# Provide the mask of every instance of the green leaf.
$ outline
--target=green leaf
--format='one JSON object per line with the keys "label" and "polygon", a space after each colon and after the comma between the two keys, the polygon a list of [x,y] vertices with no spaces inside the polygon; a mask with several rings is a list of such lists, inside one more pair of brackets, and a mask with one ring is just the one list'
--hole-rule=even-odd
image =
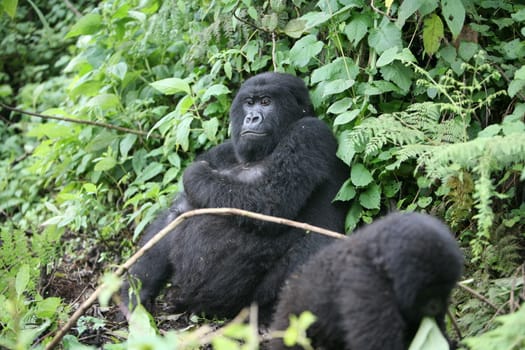
{"label": "green leaf", "polygon": [[120,105],[120,101],[118,97],[116,95],[112,94],[100,94],[90,99],[86,104],[87,107],[94,109],[107,110],[111,109],[116,108]]}
{"label": "green leaf", "polygon": [[339,135],[338,142],[338,146],[337,155],[345,164],[350,165],[356,153],[355,144],[350,140],[351,130],[345,130]]}
{"label": "green leaf", "polygon": [[442,0],[441,3],[442,13],[446,23],[453,35],[454,39],[458,37],[463,27],[465,18],[465,9],[463,4],[461,0]]}
{"label": "green leaf", "polygon": [[93,34],[99,31],[102,26],[102,15],[94,13],[90,13],[80,18],[73,26],[70,31],[66,34],[65,39],[81,35],[88,35]]}
{"label": "green leaf", "polygon": [[310,62],[311,58],[315,57],[323,49],[323,44],[320,40],[319,42],[314,35],[308,35],[295,42],[295,43],[290,50],[290,60],[292,64],[298,67],[304,67]]}
{"label": "green leaf", "polygon": [[440,18],[436,14],[432,14],[424,20],[423,36],[423,40],[424,50],[427,54],[432,55],[437,52],[440,46],[442,40],[444,36],[444,27],[442,22]]}
{"label": "green leaf", "polygon": [[41,319],[52,318],[53,316],[58,314],[59,310],[57,310],[61,304],[61,299],[57,297],[52,297],[39,301],[36,304],[35,315]]}
{"label": "green leaf", "polygon": [[233,340],[229,338],[222,336],[217,336],[212,339],[211,344],[212,344],[212,348],[218,350],[240,350],[241,346],[238,341]]}
{"label": "green leaf", "polygon": [[519,79],[517,80],[512,80],[510,83],[508,87],[508,91],[509,97],[513,97],[521,91],[525,85],[525,80],[521,80]]}
{"label": "green leaf", "polygon": [[338,115],[334,121],[334,125],[343,125],[348,123],[355,119],[360,113],[360,110],[356,109],[354,110],[348,111]]}
{"label": "green leaf", "polygon": [[396,55],[396,59],[400,60],[400,61],[405,63],[410,62],[417,62],[417,60],[415,56],[411,53],[410,49],[406,48],[403,48],[401,52]]}
{"label": "green leaf", "polygon": [[432,203],[432,197],[419,197],[417,203],[420,208],[425,208]]}
{"label": "green leaf", "polygon": [[369,209],[380,209],[381,189],[378,184],[372,183],[365,191],[360,194],[359,198],[359,202],[364,208]]}
{"label": "green leaf", "polygon": [[225,74],[227,78],[231,80],[232,76],[232,67],[231,62],[228,61],[224,63],[223,68]]}
{"label": "green leaf", "polygon": [[257,20],[258,18],[258,14],[256,9],[252,6],[250,6],[249,8],[248,6],[248,11],[247,11],[249,16],[254,20]]}
{"label": "green leaf", "polygon": [[347,179],[340,189],[334,199],[334,201],[348,201],[354,198],[356,194],[356,192],[355,188],[351,183],[350,179]]}
{"label": "green leaf", "polygon": [[363,210],[361,206],[358,201],[353,201],[349,211],[345,220],[345,231],[348,232],[352,232],[356,227],[362,215]]}
{"label": "green leaf", "polygon": [[106,171],[111,169],[115,167],[117,163],[117,161],[111,156],[107,156],[105,157],[99,158],[94,168],[95,171]]}
{"label": "green leaf", "polygon": [[525,80],[525,66],[521,66],[515,73],[514,75],[514,79],[518,79]]}
{"label": "green leaf", "polygon": [[338,114],[340,114],[348,110],[349,106],[350,108],[352,104],[352,99],[347,97],[344,98],[339,100],[334,103],[328,108],[327,113]]}
{"label": "green leaf", "polygon": [[330,81],[323,85],[323,97],[325,97],[336,94],[340,93],[347,90],[355,84],[355,80],[351,79],[335,79],[337,80]]}
{"label": "green leaf", "polygon": [[277,14],[273,12],[268,15],[264,15],[261,20],[261,23],[262,27],[271,32],[272,32],[277,28],[279,19]]}
{"label": "green leaf", "polygon": [[157,162],[153,162],[153,163],[148,164],[145,169],[141,172],[135,181],[137,183],[143,183],[151,179],[156,176],[162,172],[164,168],[162,164]]}
{"label": "green leaf", "polygon": [[99,302],[102,307],[107,307],[112,296],[117,292],[118,292],[122,284],[122,279],[118,277],[115,273],[105,273],[102,279],[103,284],[103,288],[101,292],[98,297]]}
{"label": "green leaf", "polygon": [[1,5],[1,6],[8,15],[13,19],[16,14],[16,9],[18,4],[18,0],[2,0]]}
{"label": "green leaf", "polygon": [[354,61],[349,58],[338,58],[333,61],[321,67],[316,69],[312,72],[311,79],[311,84],[330,81],[338,79],[355,79],[360,71]]}
{"label": "green leaf", "polygon": [[124,62],[120,62],[107,68],[107,73],[121,80],[124,80],[128,67],[126,63]]}
{"label": "green leaf", "polygon": [[133,134],[127,134],[120,142],[119,146],[120,150],[120,153],[122,157],[126,158],[129,152],[135,143],[138,137],[137,135]]}
{"label": "green leaf", "polygon": [[[138,304],[131,314],[129,322],[129,331],[128,344],[129,348],[132,348],[133,343],[137,344],[146,337],[156,335],[156,330],[153,326],[152,318],[151,316],[142,305]],[[135,348],[139,349],[138,347]]]}
{"label": "green leaf", "polygon": [[368,38],[368,42],[371,47],[375,49],[378,54],[380,54],[389,49],[393,47],[403,47],[401,30],[394,24],[385,19],[378,28],[373,28]]}
{"label": "green leaf", "polygon": [[309,344],[309,343],[306,337],[306,332],[307,328],[311,326],[315,321],[316,317],[309,311],[303,311],[299,317],[294,315],[290,315],[290,325],[285,331],[283,338],[283,343],[288,346],[292,346],[298,344]]}
{"label": "green leaf", "polygon": [[31,129],[27,132],[27,136],[34,137],[41,139],[43,138],[56,139],[69,137],[74,136],[76,132],[75,129],[68,125],[58,124],[55,122],[50,122],[43,124],[35,124],[36,126]]}
{"label": "green leaf", "polygon": [[218,130],[219,122],[217,118],[214,117],[209,120],[201,122],[205,133],[208,140],[213,141],[216,139],[216,135]]}
{"label": "green leaf", "polygon": [[305,31],[306,29],[306,21],[301,19],[293,19],[288,22],[283,30],[285,34],[295,39],[300,38]]}
{"label": "green leaf", "polygon": [[362,187],[366,186],[371,183],[373,179],[372,175],[368,169],[366,169],[364,165],[360,163],[358,163],[351,166],[351,174],[350,178],[353,184],[357,187]]}
{"label": "green leaf", "polygon": [[189,140],[190,126],[192,122],[193,118],[191,116],[187,116],[178,123],[176,132],[175,141],[184,151],[187,151],[189,147]]}
{"label": "green leaf", "polygon": [[396,46],[390,48],[383,52],[377,61],[376,64],[377,67],[381,67],[386,65],[390,63],[395,60],[400,49]]}
{"label": "green leaf", "polygon": [[380,71],[383,78],[394,83],[401,88],[404,92],[408,93],[412,83],[412,79],[414,75],[413,71],[409,68],[399,62],[394,62],[394,63],[384,67],[382,67]]}
{"label": "green leaf", "polygon": [[369,28],[371,25],[370,16],[366,14],[359,14],[354,16],[350,22],[345,26],[344,31],[345,34],[354,47],[358,45],[359,43],[364,37],[368,32]]}
{"label": "green leaf", "polygon": [[403,0],[400,6],[399,7],[398,14],[396,23],[399,28],[403,27],[407,19],[415,13],[425,2],[425,0]]}
{"label": "green leaf", "polygon": [[201,100],[204,102],[208,101],[212,96],[218,96],[227,94],[231,92],[225,85],[221,84],[214,84],[207,89],[203,95]]}
{"label": "green leaf", "polygon": [[30,276],[30,274],[29,265],[25,264],[23,264],[19,269],[16,276],[15,283],[15,288],[17,296],[19,297],[24,293],[29,282]]}
{"label": "green leaf", "polygon": [[436,323],[435,319],[428,317],[424,317],[421,322],[418,330],[410,345],[408,350],[449,350],[449,346],[447,341]]}
{"label": "green leaf", "polygon": [[97,188],[95,184],[91,183],[86,183],[81,187],[87,192],[85,193],[89,193],[96,194],[97,192]]}
{"label": "green leaf", "polygon": [[332,16],[331,14],[321,11],[309,11],[300,18],[306,21],[306,27],[308,30],[316,27],[324,23],[329,20]]}
{"label": "green leaf", "polygon": [[170,95],[175,94],[181,92],[188,94],[191,92],[189,84],[185,80],[178,78],[168,78],[160,80],[151,83],[150,85],[157,90],[166,95]]}

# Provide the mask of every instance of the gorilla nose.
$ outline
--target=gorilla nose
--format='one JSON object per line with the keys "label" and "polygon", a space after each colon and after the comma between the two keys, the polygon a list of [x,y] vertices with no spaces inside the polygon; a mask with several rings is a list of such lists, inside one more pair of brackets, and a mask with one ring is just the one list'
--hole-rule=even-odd
{"label": "gorilla nose", "polygon": [[247,126],[255,126],[260,124],[263,120],[262,115],[261,115],[257,113],[251,113],[246,116],[244,120],[244,125]]}

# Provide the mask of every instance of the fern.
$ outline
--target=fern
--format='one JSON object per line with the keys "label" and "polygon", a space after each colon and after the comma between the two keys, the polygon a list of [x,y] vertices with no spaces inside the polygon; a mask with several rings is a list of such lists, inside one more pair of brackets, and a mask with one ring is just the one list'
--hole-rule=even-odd
{"label": "fern", "polygon": [[[440,102],[426,102],[413,104],[403,111],[385,114],[365,120],[352,130],[344,133],[343,142],[349,142],[345,150],[350,150],[351,155],[360,154],[366,161],[376,157],[390,147],[395,159],[385,169],[392,172],[409,160],[415,160],[417,164],[415,171],[424,171],[425,176],[431,180],[440,180],[444,185],[454,178],[462,178],[466,170],[471,176],[473,186],[470,193],[463,193],[459,196],[445,194],[452,202],[448,202],[449,207],[463,208],[465,203],[475,207],[472,217],[477,223],[477,235],[471,242],[474,258],[479,257],[489,239],[495,216],[492,207],[492,199],[498,194],[493,179],[495,172],[507,170],[516,164],[525,164],[525,126],[519,114],[507,116],[501,125],[495,124],[481,131],[476,138],[472,139],[468,132],[473,117],[477,117],[476,113],[488,107],[496,97],[506,93],[502,90],[486,94],[484,87],[489,81],[498,79],[499,73],[488,65],[482,63],[482,53],[476,65],[465,65],[464,69],[471,72],[471,81],[467,82],[454,79],[452,70],[441,76],[437,82],[424,70],[409,62],[423,77],[418,84],[429,89],[435,89],[444,99]],[[452,221],[456,223],[465,219],[466,210],[451,210],[452,215],[458,214],[462,217],[453,217]],[[463,201],[455,206],[454,200]]]}

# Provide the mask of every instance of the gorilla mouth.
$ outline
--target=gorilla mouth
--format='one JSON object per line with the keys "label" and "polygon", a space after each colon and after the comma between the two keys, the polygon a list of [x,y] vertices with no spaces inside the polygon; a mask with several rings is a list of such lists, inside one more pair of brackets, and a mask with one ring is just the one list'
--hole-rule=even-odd
{"label": "gorilla mouth", "polygon": [[249,136],[262,137],[267,135],[267,133],[262,132],[258,132],[252,131],[246,130],[248,131],[242,131],[240,135],[243,136]]}

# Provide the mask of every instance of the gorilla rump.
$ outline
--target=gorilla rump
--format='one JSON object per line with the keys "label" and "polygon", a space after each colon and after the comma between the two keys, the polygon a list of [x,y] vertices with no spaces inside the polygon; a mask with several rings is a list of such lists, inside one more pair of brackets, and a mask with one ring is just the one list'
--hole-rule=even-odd
{"label": "gorilla rump", "polygon": [[[344,241],[325,247],[289,279],[281,294],[272,326],[276,330],[287,329],[290,314],[297,315],[308,309],[317,316],[317,321],[306,331],[315,346],[320,346],[324,349],[367,350],[406,350],[414,336],[423,317],[434,317],[444,334],[444,321],[449,295],[462,272],[463,256],[448,228],[438,220],[428,215],[415,213],[395,213],[387,216],[361,229]],[[273,339],[270,349],[290,349],[283,345],[281,339]]]}
{"label": "gorilla rump", "polygon": [[[332,203],[333,198],[348,175],[348,169],[336,156],[336,141],[328,126],[315,117],[307,88],[301,79],[287,74],[263,73],[247,80],[233,100],[230,116],[232,138],[202,154],[183,173],[184,192],[176,199],[171,208],[151,224],[142,240],[142,245],[177,215],[191,208],[233,207],[300,221],[342,232],[347,208],[344,203]],[[324,236],[306,233],[298,229],[237,217],[208,215],[187,219],[140,259],[130,270],[130,274],[142,282],[140,300],[148,307],[166,282],[171,282],[175,297],[174,304],[175,311],[188,311],[222,317],[232,317],[242,308],[256,302],[259,306],[261,322],[268,322],[282,284],[292,270],[320,248],[333,240]],[[127,283],[122,290],[123,301],[128,302]]]}

